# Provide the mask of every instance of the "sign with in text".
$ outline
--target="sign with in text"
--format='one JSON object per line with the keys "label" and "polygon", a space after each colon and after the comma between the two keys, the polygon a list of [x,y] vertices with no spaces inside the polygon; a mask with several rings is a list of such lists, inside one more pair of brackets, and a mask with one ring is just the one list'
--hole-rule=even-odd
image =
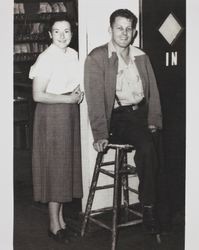
{"label": "sign with in text", "polygon": [[[161,25],[159,29],[160,34],[162,35],[167,42],[168,44],[172,46],[176,41],[179,36],[183,30],[183,28],[179,21],[178,20],[174,15],[173,13],[170,13],[166,18]],[[178,52],[176,51],[172,51],[174,52],[166,52],[165,55],[165,65],[166,67],[171,66],[177,66],[178,64]]]}

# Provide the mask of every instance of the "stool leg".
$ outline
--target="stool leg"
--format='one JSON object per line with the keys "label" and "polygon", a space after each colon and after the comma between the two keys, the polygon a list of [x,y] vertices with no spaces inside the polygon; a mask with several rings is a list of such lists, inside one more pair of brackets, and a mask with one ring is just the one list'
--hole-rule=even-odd
{"label": "stool leg", "polygon": [[[129,221],[128,220],[128,213],[129,215],[128,211],[129,203],[129,198],[128,183],[128,174],[124,174],[123,176],[122,174],[122,178],[123,194],[124,203],[125,215],[125,222]],[[124,153],[123,166],[121,166],[125,169],[126,168],[127,160],[127,152]]]}
{"label": "stool leg", "polygon": [[88,223],[88,220],[90,215],[93,202],[95,193],[95,188],[96,188],[99,175],[100,165],[102,161],[102,158],[104,154],[103,152],[99,152],[97,156],[95,167],[93,175],[90,189],[85,212],[84,217],[84,218],[81,231],[81,236],[83,237],[85,233],[86,227]]}
{"label": "stool leg", "polygon": [[121,162],[123,157],[121,153],[121,150],[117,148],[116,150],[115,161],[115,172],[114,185],[113,204],[113,217],[112,236],[112,250],[115,250],[116,248],[118,232],[118,226],[117,228],[119,215],[118,210],[119,209],[120,211],[121,199],[121,181],[119,173],[120,165],[121,167]]}
{"label": "stool leg", "polygon": [[126,152],[122,149],[120,149],[119,160],[119,172],[118,170],[119,178],[118,193],[118,209],[119,207],[118,214],[118,223],[120,223],[121,214],[122,202],[121,203],[122,197],[122,185],[123,187],[122,179],[123,175],[120,174],[120,172],[124,164],[125,158],[125,156]]}

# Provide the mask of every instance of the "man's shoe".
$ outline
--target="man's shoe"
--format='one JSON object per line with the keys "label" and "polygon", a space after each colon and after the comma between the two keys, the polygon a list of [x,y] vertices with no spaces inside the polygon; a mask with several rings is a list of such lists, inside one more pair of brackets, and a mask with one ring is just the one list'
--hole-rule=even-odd
{"label": "man's shoe", "polygon": [[161,235],[169,235],[172,231],[172,229],[171,224],[167,223],[168,224],[164,223],[166,224],[160,224],[160,229]]}
{"label": "man's shoe", "polygon": [[148,233],[153,234],[154,234],[158,233],[159,229],[158,231],[158,226],[157,219],[155,213],[155,209],[153,205],[145,205],[147,206],[143,206],[143,223],[144,227]]}
{"label": "man's shoe", "polygon": [[60,243],[67,244],[69,243],[69,238],[66,234],[66,233],[64,229],[61,229],[57,231],[56,234],[52,233],[49,229],[48,232],[48,236],[53,239]]}

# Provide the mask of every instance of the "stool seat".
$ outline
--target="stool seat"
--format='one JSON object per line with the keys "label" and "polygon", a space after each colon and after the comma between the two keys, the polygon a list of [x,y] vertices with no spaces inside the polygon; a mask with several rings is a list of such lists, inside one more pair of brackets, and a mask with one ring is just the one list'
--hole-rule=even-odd
{"label": "stool seat", "polygon": [[[133,145],[125,144],[109,144],[103,152],[99,152],[97,155],[93,176],[89,193],[83,222],[82,226],[81,235],[84,236],[87,224],[91,221],[98,225],[111,231],[112,233],[112,244],[111,249],[115,250],[117,241],[118,231],[119,228],[137,224],[142,222],[142,214],[129,207],[129,192],[132,192],[138,195],[138,191],[128,186],[128,175],[136,175],[136,167],[127,164],[127,153],[135,149]],[[109,188],[113,188],[113,206],[110,208],[104,208],[96,210],[92,210],[92,206],[95,194],[95,191]],[[98,219],[94,218],[97,214],[106,212],[109,211],[113,211],[112,224],[112,228],[103,222]],[[104,174],[114,179],[114,183],[109,185],[97,186],[99,174]],[[110,149],[113,149],[115,153],[115,159],[112,161],[104,161],[104,155],[107,154]],[[120,223],[120,208],[124,207],[125,215],[125,222]],[[136,219],[129,221],[129,213],[135,214]],[[106,166],[114,165],[114,170],[106,169]],[[122,206],[121,200],[121,196],[123,190],[123,199],[124,201]]]}
{"label": "stool seat", "polygon": [[117,149],[121,149],[132,150],[134,149],[134,146],[133,145],[125,144],[109,144],[108,143],[107,148]]}

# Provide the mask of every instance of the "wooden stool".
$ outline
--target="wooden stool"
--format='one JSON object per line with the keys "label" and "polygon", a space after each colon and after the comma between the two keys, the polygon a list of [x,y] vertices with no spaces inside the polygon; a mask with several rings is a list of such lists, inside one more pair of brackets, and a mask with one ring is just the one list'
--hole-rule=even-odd
{"label": "wooden stool", "polygon": [[[83,237],[89,220],[104,228],[109,229],[112,233],[112,250],[116,249],[117,238],[118,234],[118,228],[137,224],[142,222],[142,214],[134,210],[129,208],[129,191],[138,194],[138,191],[128,186],[128,175],[135,175],[135,167],[131,166],[127,164],[127,152],[133,151],[134,147],[130,145],[109,144],[104,152],[99,152],[97,156],[95,167],[92,180],[86,207],[81,233]],[[92,206],[94,198],[95,191],[104,189],[110,188],[114,188],[113,196],[113,207],[109,208],[105,208],[96,210],[92,210]],[[112,227],[110,227],[98,219],[94,218],[97,213],[109,211],[107,210],[113,210]],[[110,177],[114,178],[114,184],[101,186],[97,186],[98,179],[100,172]],[[123,188],[123,193],[125,217],[125,222],[121,224],[117,223],[119,222],[121,202],[121,191]],[[103,162],[103,157],[109,149],[115,149],[115,160],[113,161]],[[128,213],[131,212],[139,218],[134,220],[128,221]],[[110,165],[114,165],[114,172],[105,169],[105,167]]]}

